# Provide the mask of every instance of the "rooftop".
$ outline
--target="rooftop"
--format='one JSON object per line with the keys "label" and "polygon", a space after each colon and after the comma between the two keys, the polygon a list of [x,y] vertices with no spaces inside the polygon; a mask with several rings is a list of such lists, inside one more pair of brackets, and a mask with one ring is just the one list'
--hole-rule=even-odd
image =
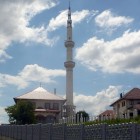
{"label": "rooftop", "polygon": [[107,110],[102,113],[98,115],[100,116],[111,115],[114,115],[114,111],[112,110]]}
{"label": "rooftop", "polygon": [[58,100],[65,101],[67,100],[57,95],[53,94],[49,92],[45,89],[41,87],[39,87],[37,88],[32,91],[22,95],[14,98],[15,101],[19,99],[29,99],[32,100],[30,99],[35,100]]}
{"label": "rooftop", "polygon": [[115,102],[111,104],[111,106],[120,101],[124,99],[125,100],[133,100],[140,99],[140,89],[138,88],[134,88],[128,92],[116,101]]}

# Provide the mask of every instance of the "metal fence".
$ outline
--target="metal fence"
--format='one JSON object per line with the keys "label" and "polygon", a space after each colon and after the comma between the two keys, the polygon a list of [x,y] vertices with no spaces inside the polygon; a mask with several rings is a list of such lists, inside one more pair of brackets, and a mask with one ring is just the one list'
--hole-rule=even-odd
{"label": "metal fence", "polygon": [[11,138],[17,140],[140,140],[140,124],[130,123],[126,124],[122,124],[110,125],[105,124],[89,125],[85,125],[81,124],[77,125],[59,124],[42,124],[24,125],[1,125],[0,128],[0,140],[3,136]]}

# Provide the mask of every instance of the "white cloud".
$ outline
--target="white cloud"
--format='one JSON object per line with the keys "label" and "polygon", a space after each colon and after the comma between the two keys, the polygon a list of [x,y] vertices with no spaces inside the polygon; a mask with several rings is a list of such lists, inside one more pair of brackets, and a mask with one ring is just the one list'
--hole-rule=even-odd
{"label": "white cloud", "polygon": [[5,62],[6,59],[11,59],[12,57],[8,55],[5,51],[1,50],[0,51],[0,63]]}
{"label": "white cloud", "polygon": [[91,96],[87,96],[83,94],[81,94],[75,95],[74,99],[74,103],[76,106],[77,111],[80,110],[84,110],[90,114],[94,115],[95,116],[100,114],[98,113],[100,113],[108,108],[112,102],[113,103],[116,99],[117,100],[119,96],[119,91],[121,87],[122,86],[109,86],[108,88],[96,93],[96,94],[92,96],[90,95]]}
{"label": "white cloud", "polygon": [[41,67],[36,64],[32,65],[26,65],[21,72],[19,72],[16,76],[5,74],[0,74],[0,86],[3,87],[9,85],[14,85],[18,87],[19,88],[26,88],[29,84],[31,82],[39,82],[48,83],[55,82],[54,79],[56,77],[61,76],[65,76],[65,72],[64,70],[54,69],[54,70]]}
{"label": "white cloud", "polygon": [[5,113],[5,108],[4,107],[0,107],[0,124],[7,124],[8,122],[8,117],[6,111]]}
{"label": "white cloud", "polygon": [[[66,18],[67,20],[67,15],[68,11],[66,10],[62,11],[61,11],[59,15],[56,17],[51,19],[48,26],[48,31],[53,31],[61,27],[62,26],[66,26],[67,23]],[[81,11],[77,11],[72,13],[72,18],[73,26],[78,23],[79,23],[85,19],[86,18],[90,16],[92,16],[96,14],[98,12],[96,11],[83,10]]]}
{"label": "white cloud", "polygon": [[[0,8],[0,36],[1,40],[0,41],[0,62],[4,62],[8,59],[9,59],[13,58],[6,53],[6,49],[9,47],[12,42],[20,42],[22,43],[35,42],[44,44],[48,46],[53,46],[53,45],[59,38],[60,37],[56,37],[48,38],[48,34],[52,31],[53,31],[62,26],[66,25],[67,14],[67,10],[62,11],[56,18],[52,18],[50,21],[48,26],[46,27],[43,25],[39,27],[35,27],[30,25],[30,23],[31,19],[44,10],[49,9],[57,5],[59,1],[55,0],[35,0],[37,1],[32,0],[28,1],[29,0],[20,1],[16,0],[14,1],[9,0],[5,1],[1,1]],[[84,10],[80,11],[77,11],[73,13],[72,14],[73,26],[77,23],[79,23],[87,17],[93,16],[94,14],[98,12],[93,11]]]}
{"label": "white cloud", "polygon": [[35,0],[37,1],[31,0],[26,0],[22,1],[16,0],[14,1],[8,0],[4,1],[1,1],[0,4],[0,28],[0,52],[0,62],[6,61],[4,60],[7,59],[12,58],[5,52],[8,46],[14,41],[22,42],[29,41],[33,41],[41,43],[44,43],[48,45],[52,44],[55,41],[52,39],[48,39],[47,34],[44,27],[31,27],[30,24],[30,20],[36,15],[46,9],[49,9],[53,7],[57,4],[57,1],[55,0]]}
{"label": "white cloud", "polygon": [[122,36],[111,41],[106,41],[102,39],[98,39],[95,37],[90,38],[86,43],[84,43],[82,47],[77,49],[76,54],[76,59],[82,63],[83,65],[91,70],[97,71],[95,70],[100,70],[104,72],[115,73],[121,73],[128,72],[138,74],[140,74],[140,62],[139,64],[140,56],[140,39],[139,41],[140,35],[140,30],[138,31],[131,32],[127,31],[122,35]]}
{"label": "white cloud", "polygon": [[106,10],[104,11],[95,18],[95,22],[97,25],[98,26],[105,29],[109,30],[110,28],[110,32],[123,25],[127,25],[133,22],[134,19],[129,17],[121,16],[116,15],[109,10]]}

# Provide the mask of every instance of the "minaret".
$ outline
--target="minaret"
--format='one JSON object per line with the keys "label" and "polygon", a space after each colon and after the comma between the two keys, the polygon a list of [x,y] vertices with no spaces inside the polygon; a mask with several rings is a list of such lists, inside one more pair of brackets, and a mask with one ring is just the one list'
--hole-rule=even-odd
{"label": "minaret", "polygon": [[72,50],[74,46],[74,42],[72,40],[72,27],[71,12],[70,3],[69,5],[68,13],[67,26],[67,40],[65,42],[65,46],[67,50],[66,49],[67,54],[67,58],[65,63],[64,64],[64,65],[66,69],[66,101],[67,99],[66,104],[66,114],[67,118],[69,116],[75,115],[74,114],[75,107],[73,103],[73,69],[75,65],[75,62],[73,62],[73,54]]}

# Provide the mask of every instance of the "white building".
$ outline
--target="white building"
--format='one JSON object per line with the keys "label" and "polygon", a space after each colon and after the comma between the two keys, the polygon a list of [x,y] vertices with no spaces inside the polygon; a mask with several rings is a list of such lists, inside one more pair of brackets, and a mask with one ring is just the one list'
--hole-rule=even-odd
{"label": "white building", "polygon": [[114,113],[116,118],[132,118],[140,115],[140,89],[138,88],[134,88],[128,92],[124,95],[120,94],[120,98],[118,100],[111,104],[112,108],[113,106]]}
{"label": "white building", "polygon": [[62,114],[63,106],[66,101],[65,99],[54,94],[49,92],[45,89],[41,87],[38,87],[32,91],[22,95],[14,98],[14,99],[16,103],[20,101],[25,101],[33,103],[35,107],[35,113],[36,119],[38,123],[51,123],[58,122],[58,120],[62,118]]}

